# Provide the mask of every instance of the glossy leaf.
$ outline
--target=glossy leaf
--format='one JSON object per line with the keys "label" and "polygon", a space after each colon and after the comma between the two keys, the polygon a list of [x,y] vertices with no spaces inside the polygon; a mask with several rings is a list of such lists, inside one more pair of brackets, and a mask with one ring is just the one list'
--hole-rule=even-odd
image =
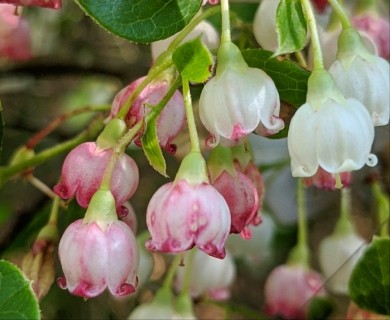
{"label": "glossy leaf", "polygon": [[161,148],[159,144],[157,132],[157,117],[148,122],[144,133],[142,137],[142,146],[147,159],[150,165],[158,172],[163,176],[167,177],[166,168],[166,164]]}
{"label": "glossy leaf", "polygon": [[190,81],[194,82],[201,83],[205,81],[210,77],[211,73],[211,67],[213,62],[211,53],[207,47],[203,44],[200,37],[199,37],[191,41],[185,43],[177,48],[174,52],[172,58],[174,62],[182,77]]}
{"label": "glossy leaf", "polygon": [[283,54],[290,53],[302,50],[305,45],[307,32],[307,27],[301,4],[299,0],[281,0],[277,8],[276,23],[279,47],[274,56]]}
{"label": "glossy leaf", "polygon": [[200,8],[201,0],[104,0],[75,0],[87,14],[102,27],[116,35],[135,42],[147,43],[167,38],[178,32],[188,24]]}
{"label": "glossy leaf", "polygon": [[390,315],[390,238],[380,238],[376,237],[368,247],[352,272],[349,283],[349,291],[351,299],[361,308],[377,313],[386,315]]}
{"label": "glossy leaf", "polygon": [[4,260],[0,260],[0,319],[40,319],[40,314],[39,305],[35,295],[31,287],[30,281],[26,279],[21,270],[11,263]]}

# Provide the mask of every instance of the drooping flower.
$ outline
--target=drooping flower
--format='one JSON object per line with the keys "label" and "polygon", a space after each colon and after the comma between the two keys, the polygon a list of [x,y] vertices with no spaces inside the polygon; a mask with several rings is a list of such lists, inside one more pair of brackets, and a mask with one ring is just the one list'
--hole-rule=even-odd
{"label": "drooping flower", "polygon": [[214,300],[225,300],[229,298],[231,287],[235,280],[236,276],[236,269],[234,261],[230,253],[227,251],[224,259],[217,259],[206,254],[198,250],[194,253],[194,257],[191,265],[186,264],[178,269],[176,279],[175,285],[179,291],[182,289],[184,278],[189,267],[191,271],[190,292],[192,297],[197,298],[204,295]]}
{"label": "drooping flower", "polygon": [[194,245],[209,255],[222,259],[225,255],[224,245],[230,230],[231,222],[229,208],[221,194],[208,182],[205,164],[202,156],[197,153],[191,153],[184,158],[174,182],[168,183],[159,188],[150,201],[147,210],[147,225],[152,238],[146,242],[146,247],[151,250],[176,253],[191,249]]}
{"label": "drooping flower", "polygon": [[323,70],[313,72],[309,79],[306,103],[297,110],[291,121],[288,134],[288,147],[291,159],[291,168],[293,177],[309,177],[315,175],[319,168],[333,174],[357,170],[363,167],[365,163],[372,165],[376,165],[376,157],[370,153],[374,137],[374,128],[369,114],[364,106],[355,99],[345,99],[336,87],[329,73]]}
{"label": "drooping flower", "polygon": [[[184,42],[194,39],[197,37],[201,36],[202,42],[211,50],[217,49],[219,45],[219,35],[215,28],[214,28],[212,24],[206,21],[202,21],[193,29],[183,41]],[[151,49],[152,57],[155,62],[159,55],[165,51],[176,36],[176,34],[166,39],[154,42],[151,45]]]}
{"label": "drooping flower", "polygon": [[388,124],[390,115],[390,94],[389,63],[385,60],[368,52],[362,43],[361,39],[357,31],[351,28],[342,31],[339,40],[337,59],[332,65],[329,70],[338,86],[345,97],[355,99],[361,102],[367,109],[371,115],[374,125],[379,126]]}
{"label": "drooping flower", "polygon": [[[185,119],[185,109],[182,94],[177,90],[159,115],[157,123],[157,132],[159,143],[163,148],[171,149],[170,143],[176,136],[184,125]],[[138,122],[146,116],[150,111],[150,107],[159,103],[169,90],[170,85],[169,81],[162,79],[164,80],[155,80],[148,84],[144,90],[138,95],[131,108],[126,116],[126,120],[131,123]],[[111,117],[115,117],[134,91],[146,77],[142,77],[134,81],[129,85],[124,88],[116,95],[112,104],[111,113]],[[136,144],[140,144],[140,140],[135,140]]]}
{"label": "drooping flower", "polygon": [[137,225],[138,227],[137,217],[135,213],[134,209],[132,205],[128,200],[124,204],[117,209],[118,218],[127,224],[133,232],[135,235],[137,232]]}
{"label": "drooping flower", "polygon": [[13,60],[26,60],[31,58],[31,39],[29,25],[27,20],[23,16],[15,14],[15,7],[12,5],[4,4],[0,4],[0,58],[4,57]]}
{"label": "drooping flower", "polygon": [[[113,149],[100,150],[95,142],[87,142],[81,144],[70,152],[66,158],[62,167],[61,182],[54,187],[55,193],[63,199],[69,199],[75,196],[79,205],[83,207],[87,207],[93,194],[99,189],[103,176],[105,170],[113,154]],[[133,195],[138,185],[139,177],[138,167],[133,159],[126,154],[122,154],[117,160],[111,179],[111,191],[115,198],[117,207],[119,207]]]}
{"label": "drooping flower", "polygon": [[56,9],[60,9],[62,6],[62,0],[0,0],[0,3],[6,3],[21,6],[36,6],[40,7]]}
{"label": "drooping flower", "polygon": [[312,298],[325,295],[324,284],[321,275],[313,270],[307,269],[300,265],[282,265],[275,268],[268,277],[265,284],[265,309],[266,313],[272,316],[280,316],[286,319],[305,319],[307,315],[307,308]]}
{"label": "drooping flower", "polygon": [[261,123],[269,130],[275,133],[284,128],[284,123],[279,117],[280,104],[279,99],[279,95],[273,82],[267,74],[259,69],[249,67],[244,60],[240,51],[232,42],[226,42],[220,46],[218,53],[218,65],[216,71],[216,76],[206,83],[201,94],[199,104],[199,112],[200,118],[204,126],[215,138],[218,142],[220,137],[230,140],[236,141],[254,131]]}
{"label": "drooping flower", "polygon": [[258,193],[256,187],[248,177],[234,166],[231,149],[218,146],[211,151],[207,162],[210,175],[210,179],[211,183],[224,198],[229,207],[231,216],[231,233],[240,233],[245,238],[251,237],[248,227],[249,225],[257,222],[257,218],[259,205]]}
{"label": "drooping flower", "polygon": [[65,231],[59,243],[59,257],[65,278],[61,278],[57,281],[62,288],[67,288],[72,294],[88,298],[94,297],[100,294],[107,288],[114,296],[121,296],[134,293],[137,285],[137,273],[139,261],[139,253],[136,240],[130,228],[123,222],[117,220],[115,208],[115,199],[109,191],[99,191],[95,194],[87,211],[85,218],[73,222]]}

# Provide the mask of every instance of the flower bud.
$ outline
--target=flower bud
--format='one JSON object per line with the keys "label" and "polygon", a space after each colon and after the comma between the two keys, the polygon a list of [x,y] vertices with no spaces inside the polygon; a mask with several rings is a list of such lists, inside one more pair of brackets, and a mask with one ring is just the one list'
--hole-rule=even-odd
{"label": "flower bud", "polygon": [[[109,163],[114,151],[112,149],[100,150],[94,142],[87,142],[81,144],[69,153],[64,162],[62,169],[61,182],[54,187],[54,192],[63,199],[69,199],[75,196],[79,205],[83,207],[87,207],[93,194],[98,190],[101,184],[104,172]],[[111,189],[116,201],[116,207],[119,207],[133,195],[138,185],[139,177],[138,168],[133,159],[126,154],[122,154],[117,160],[115,166],[111,179]]]}
{"label": "flower bud", "polygon": [[[185,121],[185,111],[183,97],[181,93],[177,90],[161,112],[157,121],[157,133],[160,146],[170,150],[170,143],[177,135],[183,126]],[[165,80],[155,80],[147,85],[137,97],[126,116],[126,121],[133,122],[138,122],[146,116],[150,111],[152,106],[156,105],[164,98],[170,87],[169,81]],[[116,95],[112,104],[111,113],[111,117],[115,117],[134,91],[146,77],[142,77],[134,81],[129,85],[124,88]],[[134,141],[140,146],[141,141],[137,140]]]}
{"label": "flower bud", "polygon": [[59,243],[59,257],[65,277],[58,280],[61,287],[66,288],[73,294],[87,298],[94,297],[100,294],[107,288],[115,296],[121,296],[134,293],[137,286],[137,273],[139,262],[139,253],[136,240],[130,228],[123,222],[116,220],[114,197],[108,191],[100,191],[95,194],[87,211],[86,218],[75,221],[66,229]]}
{"label": "flower bud", "polygon": [[117,211],[118,217],[119,219],[127,224],[133,232],[135,235],[137,232],[137,225],[138,225],[137,221],[137,217],[136,215],[133,207],[129,201],[126,201]]}
{"label": "flower bud", "polygon": [[266,313],[272,316],[279,316],[285,319],[306,319],[307,313],[307,307],[311,299],[316,296],[325,296],[325,291],[323,288],[324,284],[320,274],[312,270],[309,270],[299,265],[282,265],[275,268],[268,277],[265,284],[265,307]]}
{"label": "flower bud", "polygon": [[230,288],[236,277],[236,268],[232,257],[230,253],[226,251],[226,255],[224,259],[217,259],[206,254],[201,251],[197,250],[194,254],[192,265],[186,264],[178,269],[175,286],[179,291],[182,289],[184,278],[189,267],[191,271],[190,292],[192,297],[197,298],[203,295],[205,295],[214,300],[227,300],[230,296]]}

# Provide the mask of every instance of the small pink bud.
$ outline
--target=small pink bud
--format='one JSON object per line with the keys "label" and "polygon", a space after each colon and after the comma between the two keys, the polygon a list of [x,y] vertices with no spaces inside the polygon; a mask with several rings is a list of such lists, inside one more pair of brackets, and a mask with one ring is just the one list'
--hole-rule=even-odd
{"label": "small pink bud", "polygon": [[[172,149],[171,142],[178,134],[185,122],[185,111],[183,98],[181,93],[177,90],[159,115],[157,126],[157,132],[160,145],[165,148]],[[145,89],[141,92],[133,104],[126,117],[126,121],[134,121],[139,122],[144,116],[150,112],[150,108],[161,101],[168,91],[170,86],[167,80],[150,82]],[[136,80],[126,87],[124,88],[116,95],[112,104],[111,117],[115,117],[119,111],[134,91],[145,78],[145,76]],[[136,144],[140,144],[140,141],[135,140]]]}
{"label": "small pink bud", "polygon": [[267,279],[265,285],[265,292],[266,312],[272,316],[280,316],[286,319],[306,319],[306,311],[311,299],[316,296],[321,296],[325,295],[324,285],[320,274],[312,270],[307,269],[299,265],[281,265],[273,270]]}
{"label": "small pink bud", "polygon": [[203,0],[202,5],[203,6],[209,3],[209,4],[214,5],[219,3],[219,0]]}
{"label": "small pink bud", "polygon": [[151,239],[146,243],[146,247],[150,250],[156,250],[164,252],[180,252],[191,249],[195,245],[204,252],[212,256],[219,258],[224,258],[225,254],[225,250],[224,245],[230,230],[231,220],[229,210],[225,200],[214,187],[204,182],[197,184],[190,184],[184,179],[163,185],[153,196],[147,208],[147,222],[148,228],[151,234]]}
{"label": "small pink bud", "polygon": [[[99,150],[94,142],[87,142],[81,144],[70,152],[66,158],[63,165],[61,178],[61,182],[54,187],[55,193],[63,199],[69,199],[75,196],[79,205],[85,208],[87,207],[93,194],[99,189],[103,176],[105,170],[113,154],[113,149]],[[138,185],[139,177],[138,168],[133,159],[126,154],[122,154],[119,158],[116,163],[111,180],[111,191],[115,197],[116,207],[120,206],[133,195]]]}
{"label": "small pink bud", "polygon": [[259,206],[257,190],[251,180],[242,173],[238,171],[235,172],[235,177],[225,170],[213,181],[213,186],[219,191],[226,201],[229,207],[231,215],[231,233],[239,233],[245,230],[250,223],[256,218]]}
{"label": "small pink bud", "polygon": [[137,285],[137,273],[139,262],[139,253],[136,240],[131,230],[124,222],[118,221],[113,221],[104,228],[96,222],[86,223],[81,219],[72,223],[65,231],[59,244],[59,257],[65,277],[58,280],[59,285],[63,288],[67,288],[72,294],[88,298],[94,297],[102,293],[107,287],[112,294],[116,296],[121,296],[134,293]]}
{"label": "small pink bud", "polygon": [[56,9],[60,9],[62,6],[62,0],[0,0],[0,3],[6,3],[15,5],[20,6],[36,6],[40,7]]}

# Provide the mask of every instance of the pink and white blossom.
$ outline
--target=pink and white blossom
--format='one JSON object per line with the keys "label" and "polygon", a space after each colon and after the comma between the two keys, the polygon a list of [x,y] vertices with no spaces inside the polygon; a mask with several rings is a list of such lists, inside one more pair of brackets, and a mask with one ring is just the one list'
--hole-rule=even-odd
{"label": "pink and white blossom", "polygon": [[[177,135],[183,126],[185,121],[185,111],[183,97],[181,93],[177,90],[159,115],[157,122],[157,132],[159,143],[161,146],[170,150],[172,147],[171,142]],[[164,98],[170,87],[169,81],[164,80],[157,80],[148,84],[144,90],[138,95],[131,108],[126,116],[126,120],[131,123],[138,122],[146,116],[150,111],[152,106],[156,105]],[[112,104],[111,113],[111,117],[115,117],[134,91],[146,77],[142,77],[134,81],[129,85],[124,88],[116,95]],[[135,140],[136,144],[140,144],[140,141]]]}
{"label": "pink and white blossom", "polygon": [[100,294],[107,288],[114,296],[121,296],[134,293],[137,286],[137,273],[139,261],[139,253],[136,240],[131,230],[124,222],[118,221],[113,221],[104,226],[94,222],[86,223],[81,219],[72,223],[65,231],[59,244],[59,257],[65,278],[60,278],[58,281],[61,287],[66,288],[73,294],[87,298],[95,297]]}
{"label": "pink and white blossom", "polygon": [[307,313],[307,308],[310,302],[310,300],[317,296],[325,296],[324,284],[321,275],[313,270],[307,269],[299,265],[281,265],[272,270],[265,283],[265,309],[266,313],[274,317],[279,316],[285,319],[306,319]]}
{"label": "pink and white blossom", "polygon": [[146,246],[149,250],[153,250],[176,253],[188,250],[195,246],[209,255],[219,258],[224,258],[225,254],[225,250],[224,245],[230,230],[231,222],[229,208],[224,199],[214,187],[205,182],[197,184],[191,184],[187,180],[183,179],[175,182],[168,183],[159,188],[150,201],[147,209],[146,222],[152,238],[146,242]]}
{"label": "pink and white blossom", "polygon": [[339,174],[339,177],[324,170],[320,167],[314,175],[310,177],[304,179],[304,183],[306,187],[314,186],[320,189],[323,189],[331,191],[335,190],[338,186],[337,183],[338,183],[337,179],[339,178],[339,181],[343,187],[350,187],[352,175],[351,172],[343,172]]}
{"label": "pink and white blossom", "polygon": [[202,122],[205,127],[215,138],[218,142],[220,137],[230,140],[236,141],[252,132],[261,124],[274,134],[284,127],[284,123],[279,117],[280,106],[279,95],[271,78],[263,71],[259,69],[249,67],[244,60],[238,48],[233,44],[229,42],[221,45],[218,54],[218,65],[216,71],[216,76],[206,83],[201,93],[199,104],[199,115]]}
{"label": "pink and white blossom", "polygon": [[[105,170],[109,163],[114,151],[112,149],[100,150],[97,146],[95,142],[87,142],[81,144],[70,152],[67,156],[62,167],[61,182],[54,187],[55,193],[63,199],[69,199],[75,197],[79,205],[85,208],[87,207],[93,194],[99,189]],[[111,191],[115,197],[116,205],[118,208],[133,195],[138,186],[139,174],[137,165],[133,159],[126,154],[122,154],[117,160],[111,179]]]}

